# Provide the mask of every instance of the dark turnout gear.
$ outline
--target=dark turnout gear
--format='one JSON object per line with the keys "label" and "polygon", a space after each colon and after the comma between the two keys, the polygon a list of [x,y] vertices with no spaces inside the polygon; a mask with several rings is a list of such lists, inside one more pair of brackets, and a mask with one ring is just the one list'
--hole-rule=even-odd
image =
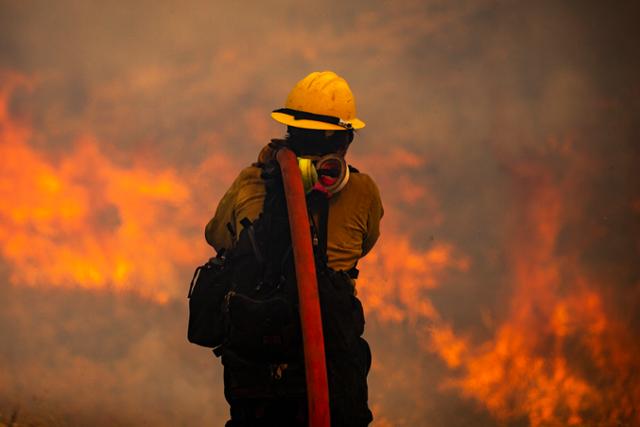
{"label": "dark turnout gear", "polygon": [[[230,260],[233,265],[232,284],[224,305],[227,322],[227,338],[222,351],[222,361],[225,368],[225,396],[231,405],[232,425],[306,425],[306,393],[304,363],[302,352],[297,293],[286,208],[277,164],[271,163],[265,167],[264,177],[267,190],[262,215],[252,223],[246,220]],[[326,266],[326,234],[321,231],[326,223],[327,200],[322,194],[313,192],[309,205],[320,220],[315,224],[316,258],[327,362],[332,425],[337,426],[368,425],[372,417],[367,405],[366,377],[370,363],[369,347],[361,337],[364,329],[364,318],[361,304],[355,296],[351,277],[345,272],[336,272]]]}

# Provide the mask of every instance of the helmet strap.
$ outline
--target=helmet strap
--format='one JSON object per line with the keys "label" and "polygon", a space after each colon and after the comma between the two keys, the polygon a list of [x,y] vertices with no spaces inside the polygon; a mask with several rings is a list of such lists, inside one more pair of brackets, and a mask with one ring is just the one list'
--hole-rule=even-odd
{"label": "helmet strap", "polygon": [[309,120],[321,122],[336,125],[344,128],[345,129],[352,129],[353,127],[351,123],[343,120],[341,118],[333,116],[316,114],[303,111],[286,108],[283,108],[272,111],[275,113],[281,113],[285,114],[290,115],[296,120]]}

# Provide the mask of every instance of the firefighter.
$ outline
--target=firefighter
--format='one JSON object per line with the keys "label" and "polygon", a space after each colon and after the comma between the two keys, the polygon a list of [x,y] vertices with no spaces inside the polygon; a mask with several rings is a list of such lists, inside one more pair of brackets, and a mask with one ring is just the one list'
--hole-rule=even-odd
{"label": "firefighter", "polygon": [[[354,97],[346,81],[332,71],[312,72],[295,85],[286,100],[285,107],[272,112],[273,119],[287,126],[285,139],[274,140],[260,152],[257,162],[242,171],[220,201],[214,216],[205,227],[206,241],[219,252],[235,247],[247,220],[256,221],[263,212],[267,190],[265,183],[265,165],[273,163],[276,151],[283,146],[290,148],[298,157],[305,188],[309,193],[320,194],[328,205],[325,223],[325,268],[334,277],[347,277],[351,285],[352,298],[362,310],[355,296],[355,284],[358,260],[363,257],[373,248],[380,234],[379,227],[383,212],[379,190],[371,177],[346,164],[345,156],[357,130],[364,127],[365,123],[356,117],[356,109]],[[283,398],[278,401],[247,397],[242,399],[235,398],[225,384],[225,394],[231,405],[231,419],[227,426],[280,425],[306,425],[305,414],[306,403]],[[332,425],[367,425],[372,419],[366,400],[366,376],[371,362],[368,346],[362,338],[358,338],[358,349],[354,358],[364,364],[363,384],[344,388],[362,390],[351,405],[345,397],[332,399]],[[340,373],[341,360],[335,363],[335,370],[329,360],[329,375]],[[326,336],[328,360],[331,356],[331,336]],[[225,372],[225,382],[232,373]],[[286,413],[290,418],[276,418]],[[338,390],[340,385],[332,385],[333,389]],[[330,378],[330,384],[338,384]],[[343,396],[336,390],[336,396]]]}

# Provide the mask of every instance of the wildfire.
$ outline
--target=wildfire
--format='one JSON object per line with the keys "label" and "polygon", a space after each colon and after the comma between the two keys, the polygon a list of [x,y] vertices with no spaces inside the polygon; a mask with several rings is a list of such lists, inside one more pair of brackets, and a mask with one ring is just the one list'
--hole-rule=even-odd
{"label": "wildfire", "polygon": [[[446,219],[431,185],[414,179],[429,162],[401,148],[355,161],[365,171],[374,169],[383,194],[386,209],[382,239],[376,249],[363,260],[357,289],[368,316],[386,325],[404,325],[419,337],[422,358],[435,357],[442,364],[446,379],[439,386],[481,403],[494,418],[504,422],[526,418],[532,427],[575,425],[614,425],[621,422],[640,423],[640,380],[640,348],[625,325],[611,310],[603,283],[586,273],[579,249],[558,250],[565,226],[579,217],[580,203],[569,203],[567,195],[576,193],[588,159],[582,158],[567,144],[553,140],[548,144],[552,156],[559,156],[569,165],[567,174],[555,175],[541,159],[512,163],[510,171],[515,186],[512,207],[516,224],[503,224],[512,232],[505,243],[508,253],[503,260],[510,292],[499,312],[473,321],[483,323],[487,333],[482,337],[449,319],[447,311],[432,300],[432,292],[445,288],[452,276],[473,274],[476,259],[447,238],[412,240],[409,221],[421,221],[421,229],[440,227]],[[207,193],[212,205],[240,168],[222,154],[211,155],[192,172],[136,161],[123,166],[101,151],[101,143],[88,132],[76,139],[72,149],[57,161],[28,144],[33,132],[29,123],[12,118],[8,106],[13,89],[32,87],[27,79],[13,75],[3,78],[0,95],[0,252],[10,268],[10,280],[17,285],[72,287],[134,292],[160,303],[184,296],[186,273],[207,256],[201,229],[210,213],[198,206],[197,192]],[[401,211],[400,205],[420,210],[423,218],[413,219]],[[638,196],[625,207],[637,215],[640,207]],[[379,419],[379,425],[395,425],[384,413]],[[220,184],[210,195],[214,175]],[[374,361],[373,372],[383,366]]]}
{"label": "wildfire", "polygon": [[[576,194],[576,177],[584,171],[571,170],[557,177],[545,164],[533,161],[514,164],[512,171],[516,187],[515,210],[518,224],[507,224],[515,231],[506,244],[511,248],[504,261],[510,268],[511,293],[506,314],[497,325],[493,325],[490,340],[480,340],[454,328],[431,301],[429,291],[444,286],[453,271],[469,271],[470,260],[451,244],[438,243],[423,252],[416,251],[406,239],[399,239],[389,232],[385,233],[383,244],[375,254],[363,263],[362,297],[373,316],[387,322],[407,321],[418,326],[417,335],[424,337],[425,349],[438,355],[452,373],[441,385],[442,389],[459,391],[463,396],[477,400],[496,418],[503,421],[526,418],[532,427],[577,425],[615,425],[626,422],[640,424],[637,408],[640,397],[637,374],[640,370],[640,348],[630,332],[607,309],[601,289],[605,288],[587,274],[579,261],[579,253],[558,249],[560,234],[569,221],[576,220],[579,204],[567,202],[567,194]],[[594,165],[571,149],[552,140],[549,145],[553,155],[563,156],[572,170]]]}
{"label": "wildfire", "polygon": [[437,287],[443,274],[450,269],[465,271],[470,265],[467,258],[458,256],[450,244],[439,243],[421,252],[412,248],[408,239],[404,237],[398,238],[390,234],[383,238],[379,248],[362,261],[361,289],[358,294],[362,298],[365,309],[383,321],[396,323],[407,321],[414,323],[418,320],[424,319],[435,320],[439,319],[439,314],[428,297],[428,291]]}
{"label": "wildfire", "polygon": [[[98,142],[91,136],[80,136],[72,150],[59,162],[52,161],[27,144],[31,132],[28,126],[11,121],[7,109],[11,86],[0,91],[0,155],[2,162],[0,173],[0,196],[3,201],[0,210],[0,251],[11,266],[11,281],[17,284],[63,286],[76,286],[94,289],[106,288],[131,290],[163,303],[173,296],[183,294],[184,268],[192,268],[203,255],[200,232],[202,220],[189,209],[192,196],[190,188],[173,168],[151,170],[137,165],[127,167],[118,165],[100,151]],[[22,81],[14,77],[14,86]],[[184,233],[191,228],[199,232]]]}

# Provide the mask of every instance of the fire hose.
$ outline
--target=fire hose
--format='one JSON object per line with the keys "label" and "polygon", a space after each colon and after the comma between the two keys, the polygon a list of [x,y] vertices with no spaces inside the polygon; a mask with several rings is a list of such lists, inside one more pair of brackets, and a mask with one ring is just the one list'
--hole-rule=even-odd
{"label": "fire hose", "polygon": [[290,150],[286,148],[281,148],[276,155],[281,169],[289,219],[298,291],[306,376],[309,422],[309,427],[330,427],[330,417],[327,373],[321,312],[315,265],[310,233],[310,227],[304,189],[301,174],[296,155]]}

